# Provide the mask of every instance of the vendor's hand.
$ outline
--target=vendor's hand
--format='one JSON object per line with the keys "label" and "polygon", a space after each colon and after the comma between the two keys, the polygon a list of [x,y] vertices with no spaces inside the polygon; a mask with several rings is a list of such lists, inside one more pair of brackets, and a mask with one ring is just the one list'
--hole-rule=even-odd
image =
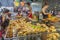
{"label": "vendor's hand", "polygon": [[3,15],[2,19],[3,23],[5,21],[5,17]]}

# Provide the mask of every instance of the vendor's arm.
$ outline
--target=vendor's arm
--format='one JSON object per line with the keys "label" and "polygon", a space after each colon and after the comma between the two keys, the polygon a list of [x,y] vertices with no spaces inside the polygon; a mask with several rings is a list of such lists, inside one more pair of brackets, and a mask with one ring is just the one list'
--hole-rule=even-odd
{"label": "vendor's arm", "polygon": [[42,8],[42,12],[45,14],[49,14],[47,13],[46,12],[46,11],[49,6],[47,5],[46,5]]}
{"label": "vendor's arm", "polygon": [[42,12],[47,15],[49,13],[44,12],[47,10],[43,9],[42,8]]}
{"label": "vendor's arm", "polygon": [[5,16],[2,16],[2,22],[6,21],[5,20]]}

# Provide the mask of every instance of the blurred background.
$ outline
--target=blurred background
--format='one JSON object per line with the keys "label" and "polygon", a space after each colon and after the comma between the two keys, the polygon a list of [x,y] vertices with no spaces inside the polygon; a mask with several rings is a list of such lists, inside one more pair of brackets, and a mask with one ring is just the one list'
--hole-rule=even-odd
{"label": "blurred background", "polygon": [[[5,8],[8,8],[9,7],[9,8],[12,12],[15,6],[19,6],[20,4],[19,4],[20,2],[25,1],[26,3],[29,2],[31,4],[32,9],[34,12],[35,10],[38,11],[38,10],[41,10],[42,7],[45,3],[47,1],[50,6],[49,8],[48,11],[52,10],[52,9],[55,9],[56,11],[60,11],[60,0],[0,0],[0,11],[1,11],[1,9],[3,9],[5,7]],[[32,4],[32,3],[37,3],[37,4]],[[34,9],[36,7],[36,9]],[[37,4],[38,4],[38,5]],[[37,6],[36,5],[37,5]],[[40,8],[40,9],[39,9]]]}

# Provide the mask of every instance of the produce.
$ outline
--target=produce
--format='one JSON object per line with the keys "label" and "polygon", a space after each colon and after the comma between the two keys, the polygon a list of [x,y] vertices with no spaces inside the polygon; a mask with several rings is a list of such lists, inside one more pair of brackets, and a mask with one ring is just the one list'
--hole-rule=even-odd
{"label": "produce", "polygon": [[47,40],[58,40],[59,36],[59,33],[49,33],[51,34],[47,34]]}
{"label": "produce", "polygon": [[47,40],[58,40],[59,36],[60,38],[59,34],[59,32],[58,34],[54,26],[51,26],[48,30],[47,36]]}
{"label": "produce", "polygon": [[50,17],[47,19],[53,22],[55,22],[59,21],[57,17],[52,17],[54,16]]}
{"label": "produce", "polygon": [[[41,34],[42,40],[58,40],[60,36],[58,32],[57,34],[56,28],[53,26],[52,26],[48,28],[47,33],[43,33],[42,36]],[[44,25],[44,24],[43,23],[43,25]]]}
{"label": "produce", "polygon": [[[47,32],[52,34],[48,34],[47,35],[47,39],[51,40],[50,39],[50,37],[53,37],[51,35],[53,35],[54,38],[53,38],[54,40],[56,36],[56,40],[59,36],[58,35],[60,34],[56,33],[52,33],[52,32],[56,32],[56,30],[54,26],[49,27],[44,24],[35,23],[37,24],[35,25],[31,24],[31,22],[26,22],[24,18],[20,18],[22,19],[12,20],[11,20],[7,29],[6,36],[8,38],[12,38],[13,37],[13,33],[14,35],[19,37],[19,36],[23,36],[35,34]],[[15,30],[15,32],[12,31]],[[16,34],[14,34],[14,33],[15,33]],[[48,35],[49,35],[49,36],[48,37]]]}
{"label": "produce", "polygon": [[52,14],[50,12],[48,15],[48,18],[51,18],[52,16]]}
{"label": "produce", "polygon": [[57,32],[55,27],[53,26],[49,27],[50,28],[46,31],[49,32]]}
{"label": "produce", "polygon": [[[7,34],[6,34],[7,36],[12,35],[12,36],[9,37],[13,37],[13,29],[17,31],[17,36],[24,35],[25,36],[25,35],[35,34],[39,32],[45,32],[48,29],[46,28],[47,26],[46,27],[43,27],[43,26],[41,27],[41,24],[38,23],[36,25],[31,24],[31,22],[26,22],[25,19],[22,18],[22,19],[18,19],[18,20],[11,20],[10,23],[7,29],[8,31],[7,31]],[[10,32],[10,31],[12,31]],[[44,29],[44,30],[43,29]],[[9,33],[8,33],[9,32]],[[11,34],[10,34],[11,33]],[[8,35],[7,35],[8,34]]]}

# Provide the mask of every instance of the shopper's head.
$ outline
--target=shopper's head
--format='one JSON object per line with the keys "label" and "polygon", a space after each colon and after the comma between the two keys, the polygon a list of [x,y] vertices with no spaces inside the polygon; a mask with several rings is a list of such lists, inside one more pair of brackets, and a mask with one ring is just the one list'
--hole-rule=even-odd
{"label": "shopper's head", "polygon": [[43,6],[46,8],[47,8],[50,6],[48,5]]}
{"label": "shopper's head", "polygon": [[9,13],[9,10],[4,8],[3,13]]}
{"label": "shopper's head", "polygon": [[45,8],[49,7],[49,4],[46,0],[43,6],[43,7],[47,7]]}
{"label": "shopper's head", "polygon": [[30,6],[30,3],[29,2],[26,4]]}
{"label": "shopper's head", "polygon": [[20,2],[20,5],[23,6],[26,4],[24,2]]}

